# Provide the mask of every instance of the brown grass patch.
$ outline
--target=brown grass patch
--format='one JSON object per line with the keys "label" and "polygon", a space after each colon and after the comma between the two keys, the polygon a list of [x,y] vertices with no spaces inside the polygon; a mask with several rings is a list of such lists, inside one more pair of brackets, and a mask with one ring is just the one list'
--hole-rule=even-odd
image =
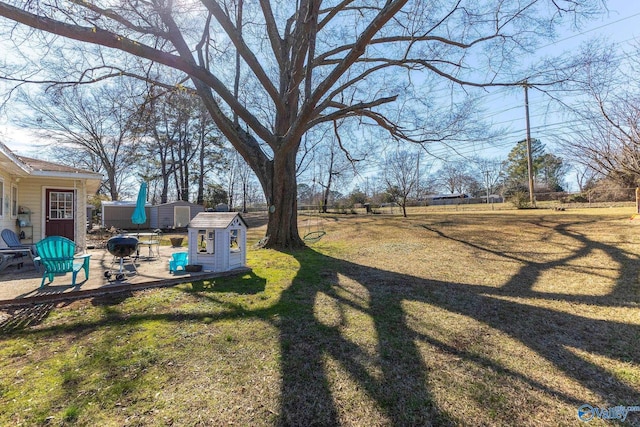
{"label": "brown grass patch", "polygon": [[[640,405],[640,239],[627,211],[602,209],[588,211],[418,212],[406,217],[378,215],[326,215],[319,220],[327,234],[305,250],[287,254],[263,249],[248,252],[253,274],[226,281],[147,291],[50,308],[39,322],[7,328],[0,339],[0,424],[203,425],[335,425],[363,426],[414,425],[578,425],[577,408],[585,403],[604,408],[621,405]],[[264,226],[250,229],[250,242],[262,237]],[[629,413],[626,423],[640,424],[640,413]],[[606,425],[604,421],[594,420],[589,425]]]}

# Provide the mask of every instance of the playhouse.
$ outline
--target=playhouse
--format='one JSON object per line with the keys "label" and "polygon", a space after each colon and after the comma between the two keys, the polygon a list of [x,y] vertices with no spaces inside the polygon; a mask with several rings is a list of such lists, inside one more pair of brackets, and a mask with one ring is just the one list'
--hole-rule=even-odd
{"label": "playhouse", "polygon": [[223,272],[246,266],[246,238],[247,224],[238,212],[199,212],[190,222],[188,226],[188,256],[189,264],[202,265],[202,269],[206,271]]}

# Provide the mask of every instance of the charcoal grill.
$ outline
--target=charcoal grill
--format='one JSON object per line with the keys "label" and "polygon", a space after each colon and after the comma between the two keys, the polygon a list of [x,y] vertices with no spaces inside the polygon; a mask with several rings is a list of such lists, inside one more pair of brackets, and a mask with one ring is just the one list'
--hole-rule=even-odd
{"label": "charcoal grill", "polygon": [[[137,273],[137,269],[131,256],[137,249],[139,242],[137,238],[132,236],[118,235],[108,239],[106,244],[108,252],[115,257],[110,267],[112,267],[118,259],[119,261],[119,270],[115,273],[116,280],[120,281],[124,279],[126,272],[124,268],[124,263],[125,259],[129,259],[133,268],[135,273]],[[110,270],[103,273],[108,280],[115,274]]]}

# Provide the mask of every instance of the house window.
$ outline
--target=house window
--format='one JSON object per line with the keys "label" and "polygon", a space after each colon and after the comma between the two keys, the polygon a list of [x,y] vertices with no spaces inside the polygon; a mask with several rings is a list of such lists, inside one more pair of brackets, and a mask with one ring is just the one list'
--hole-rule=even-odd
{"label": "house window", "polygon": [[11,191],[11,216],[16,219],[18,212],[18,190],[17,186],[13,185],[12,184]]}
{"label": "house window", "polygon": [[4,216],[4,207],[5,203],[4,188],[4,182],[0,180],[0,217]]}
{"label": "house window", "polygon": [[74,219],[73,210],[73,193],[69,192],[56,192],[52,191],[50,194],[49,215],[50,219]]}

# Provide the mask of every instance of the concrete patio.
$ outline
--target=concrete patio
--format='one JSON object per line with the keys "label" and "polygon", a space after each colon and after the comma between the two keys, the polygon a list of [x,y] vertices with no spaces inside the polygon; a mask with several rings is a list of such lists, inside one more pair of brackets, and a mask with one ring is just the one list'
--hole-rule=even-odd
{"label": "concrete patio", "polygon": [[209,278],[241,274],[251,270],[247,268],[243,268],[223,273],[215,273],[208,271],[189,273],[181,271],[174,273],[169,273],[168,262],[174,252],[187,251],[187,247],[160,246],[159,256],[152,259],[141,257],[135,261],[137,274],[130,265],[124,264],[126,273],[124,281],[116,281],[113,275],[110,280],[105,277],[105,271],[118,272],[120,267],[118,263],[112,266],[113,256],[104,248],[86,250],[91,256],[89,272],[89,278],[85,280],[84,270],[79,271],[75,286],[71,285],[72,277],[71,273],[56,276],[51,283],[40,288],[42,277],[42,271],[35,268],[32,262],[26,257],[23,267],[19,269],[15,266],[10,266],[0,272],[0,307],[5,307],[28,304],[34,304],[58,300],[82,298],[107,293],[163,286],[170,286],[180,283]]}

